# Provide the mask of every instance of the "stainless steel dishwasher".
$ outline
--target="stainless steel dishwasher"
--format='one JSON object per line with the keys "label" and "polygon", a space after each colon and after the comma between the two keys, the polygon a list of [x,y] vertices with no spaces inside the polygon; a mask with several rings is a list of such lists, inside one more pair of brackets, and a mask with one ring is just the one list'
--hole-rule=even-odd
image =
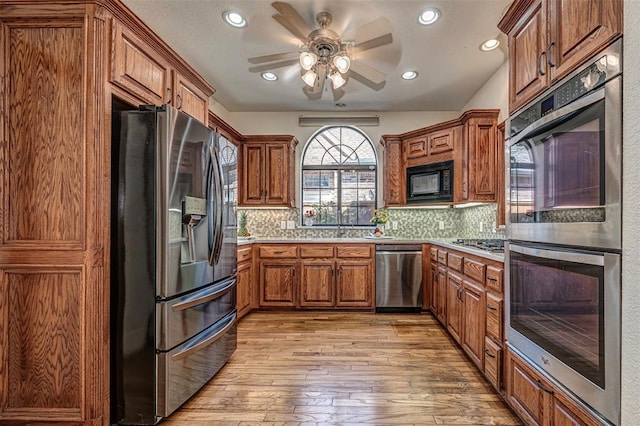
{"label": "stainless steel dishwasher", "polygon": [[421,245],[391,244],[376,244],[376,312],[420,312],[422,305],[422,256]]}

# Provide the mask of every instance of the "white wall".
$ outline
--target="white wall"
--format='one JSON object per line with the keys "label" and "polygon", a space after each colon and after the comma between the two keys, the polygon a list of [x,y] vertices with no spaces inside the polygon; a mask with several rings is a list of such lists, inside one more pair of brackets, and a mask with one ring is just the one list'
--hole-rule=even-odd
{"label": "white wall", "polygon": [[637,258],[640,253],[640,221],[637,216],[640,211],[640,192],[637,187],[640,183],[640,111],[640,92],[638,85],[640,78],[640,1],[636,0],[623,0],[624,11],[623,110],[623,247],[622,272],[622,425],[640,425],[640,263]]}
{"label": "white wall", "polygon": [[500,68],[496,72],[483,86],[467,103],[463,108],[462,112],[472,109],[490,109],[499,108],[501,111],[498,118],[498,122],[501,122],[508,118],[508,88],[509,66],[507,59]]}

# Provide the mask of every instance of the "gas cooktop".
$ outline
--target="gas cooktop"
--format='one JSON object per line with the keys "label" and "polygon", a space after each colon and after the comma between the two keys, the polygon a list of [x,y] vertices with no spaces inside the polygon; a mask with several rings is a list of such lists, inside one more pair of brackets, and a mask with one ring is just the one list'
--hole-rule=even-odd
{"label": "gas cooktop", "polygon": [[453,244],[457,244],[469,247],[488,251],[496,253],[500,253],[504,252],[504,240],[500,239],[457,239],[452,242]]}

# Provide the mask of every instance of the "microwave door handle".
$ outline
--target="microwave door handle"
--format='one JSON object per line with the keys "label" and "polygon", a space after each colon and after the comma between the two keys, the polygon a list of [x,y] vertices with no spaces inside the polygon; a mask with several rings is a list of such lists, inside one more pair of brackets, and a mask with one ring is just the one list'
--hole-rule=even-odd
{"label": "microwave door handle", "polygon": [[597,266],[604,266],[604,256],[584,253],[572,252],[560,250],[552,250],[528,247],[520,246],[513,244],[509,244],[509,251],[540,258],[560,261],[564,261]]}
{"label": "microwave door handle", "polygon": [[531,138],[540,134],[567,121],[587,108],[598,101],[605,98],[605,89],[604,87],[575,101],[568,105],[541,118],[524,129],[516,136],[511,139],[510,146],[525,138]]}

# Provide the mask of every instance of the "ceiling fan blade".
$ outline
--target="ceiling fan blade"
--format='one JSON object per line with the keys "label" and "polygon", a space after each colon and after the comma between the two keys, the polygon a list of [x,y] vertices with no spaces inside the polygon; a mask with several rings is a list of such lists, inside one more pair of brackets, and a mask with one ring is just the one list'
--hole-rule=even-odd
{"label": "ceiling fan blade", "polygon": [[361,52],[371,49],[379,47],[393,42],[393,38],[391,32],[383,35],[367,40],[357,44],[354,48],[354,52],[356,55]]}
{"label": "ceiling fan blade", "polygon": [[373,67],[358,61],[351,61],[350,72],[351,72],[371,82],[375,85],[379,85],[385,82],[386,74]]}
{"label": "ceiling fan blade", "polygon": [[269,64],[259,65],[248,68],[250,72],[257,73],[272,70],[278,68],[289,66],[298,63],[298,59],[293,59],[289,60],[276,62]]}
{"label": "ceiling fan blade", "polygon": [[281,60],[298,58],[299,52],[295,51],[293,52],[286,52],[275,54],[261,56],[253,57],[249,58],[248,61],[253,64],[259,64]]}
{"label": "ceiling fan blade", "polygon": [[272,3],[272,5],[281,15],[273,15],[273,18],[291,33],[298,38],[304,43],[307,44],[307,36],[312,30],[307,23],[302,17],[289,3],[277,1]]}

